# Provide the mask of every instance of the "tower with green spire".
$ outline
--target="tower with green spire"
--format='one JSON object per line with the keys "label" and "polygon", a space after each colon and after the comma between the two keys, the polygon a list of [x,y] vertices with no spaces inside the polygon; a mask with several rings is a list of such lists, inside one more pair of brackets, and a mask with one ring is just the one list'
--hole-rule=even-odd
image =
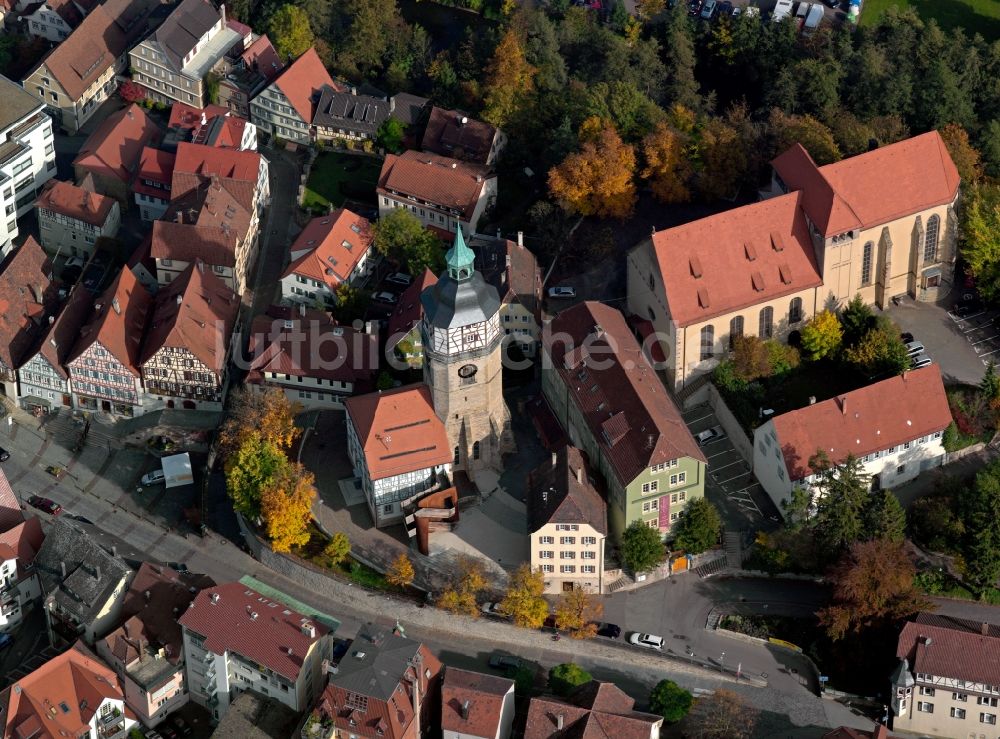
{"label": "tower with green spire", "polygon": [[446,427],[454,452],[453,468],[467,471],[474,480],[477,470],[499,469],[503,452],[511,448],[510,417],[503,397],[501,351],[500,299],[495,287],[487,283],[475,268],[475,253],[466,243],[464,235],[459,228],[446,255],[446,269],[437,282],[422,293],[421,300],[424,315],[421,328],[424,357],[424,379],[431,391],[435,411]]}

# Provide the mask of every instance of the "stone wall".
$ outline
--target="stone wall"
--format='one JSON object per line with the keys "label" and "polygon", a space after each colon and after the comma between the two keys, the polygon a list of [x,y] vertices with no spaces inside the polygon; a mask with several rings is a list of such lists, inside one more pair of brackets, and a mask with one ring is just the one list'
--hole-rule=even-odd
{"label": "stone wall", "polygon": [[709,383],[707,387],[709,403],[735,449],[752,468],[753,462],[753,444],[734,415],[730,410],[714,384]]}

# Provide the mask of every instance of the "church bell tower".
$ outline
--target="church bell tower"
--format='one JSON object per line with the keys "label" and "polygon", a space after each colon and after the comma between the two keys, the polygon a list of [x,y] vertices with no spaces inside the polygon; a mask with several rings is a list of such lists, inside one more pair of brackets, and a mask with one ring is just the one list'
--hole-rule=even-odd
{"label": "church bell tower", "polygon": [[477,470],[488,469],[499,470],[503,453],[513,448],[509,413],[503,397],[501,351],[502,333],[499,314],[501,303],[496,289],[487,283],[474,266],[475,255],[467,245],[460,227],[456,232],[454,242],[446,257],[447,269],[436,284],[427,288],[421,296],[424,318],[421,326],[424,356],[424,381],[430,388],[436,413],[445,425],[454,451],[454,468],[466,470],[473,479]]}

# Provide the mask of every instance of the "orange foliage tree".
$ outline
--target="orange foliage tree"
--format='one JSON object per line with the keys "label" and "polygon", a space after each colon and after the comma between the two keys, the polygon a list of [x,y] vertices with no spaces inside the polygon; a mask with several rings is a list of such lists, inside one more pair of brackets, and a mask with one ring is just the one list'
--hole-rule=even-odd
{"label": "orange foliage tree", "polygon": [[575,589],[562,595],[555,608],[556,622],[558,629],[569,630],[571,638],[584,639],[595,637],[597,630],[597,622],[603,612],[603,605],[581,589]]}
{"label": "orange foliage tree", "polygon": [[287,451],[300,433],[294,422],[294,417],[301,409],[299,405],[291,403],[282,391],[275,388],[260,392],[241,387],[233,393],[228,418],[219,432],[220,450],[225,457],[235,454],[251,433],[258,433],[264,441],[272,444],[282,451]]}
{"label": "orange foliage tree", "polygon": [[278,469],[267,486],[262,489],[260,504],[264,528],[276,552],[288,552],[292,547],[304,546],[309,540],[308,526],[312,513],[312,505],[316,495],[313,475],[299,464],[287,463]]}
{"label": "orange foliage tree", "polygon": [[688,182],[692,174],[692,169],[686,148],[687,142],[686,137],[662,121],[643,141],[643,153],[647,163],[640,176],[647,181],[657,199],[664,203],[676,203],[687,202],[691,195]]}
{"label": "orange foliage tree", "polygon": [[563,162],[550,170],[548,180],[550,193],[566,210],[585,216],[611,217],[623,219],[631,215],[636,201],[635,175],[636,159],[634,147],[624,143],[610,122],[591,117],[581,125],[581,149],[567,156]]}
{"label": "orange foliage tree", "polygon": [[536,69],[527,62],[523,46],[517,30],[513,26],[506,31],[497,46],[487,71],[484,99],[485,107],[482,115],[485,120],[499,127],[508,124],[533,92]]}

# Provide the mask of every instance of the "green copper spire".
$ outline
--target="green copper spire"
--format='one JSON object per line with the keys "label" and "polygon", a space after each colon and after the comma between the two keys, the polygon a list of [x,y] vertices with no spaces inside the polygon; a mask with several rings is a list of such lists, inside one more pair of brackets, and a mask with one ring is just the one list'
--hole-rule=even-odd
{"label": "green copper spire", "polygon": [[446,255],[447,270],[450,277],[457,281],[469,279],[474,271],[474,253],[465,243],[464,237],[460,225],[456,230],[453,245]]}

